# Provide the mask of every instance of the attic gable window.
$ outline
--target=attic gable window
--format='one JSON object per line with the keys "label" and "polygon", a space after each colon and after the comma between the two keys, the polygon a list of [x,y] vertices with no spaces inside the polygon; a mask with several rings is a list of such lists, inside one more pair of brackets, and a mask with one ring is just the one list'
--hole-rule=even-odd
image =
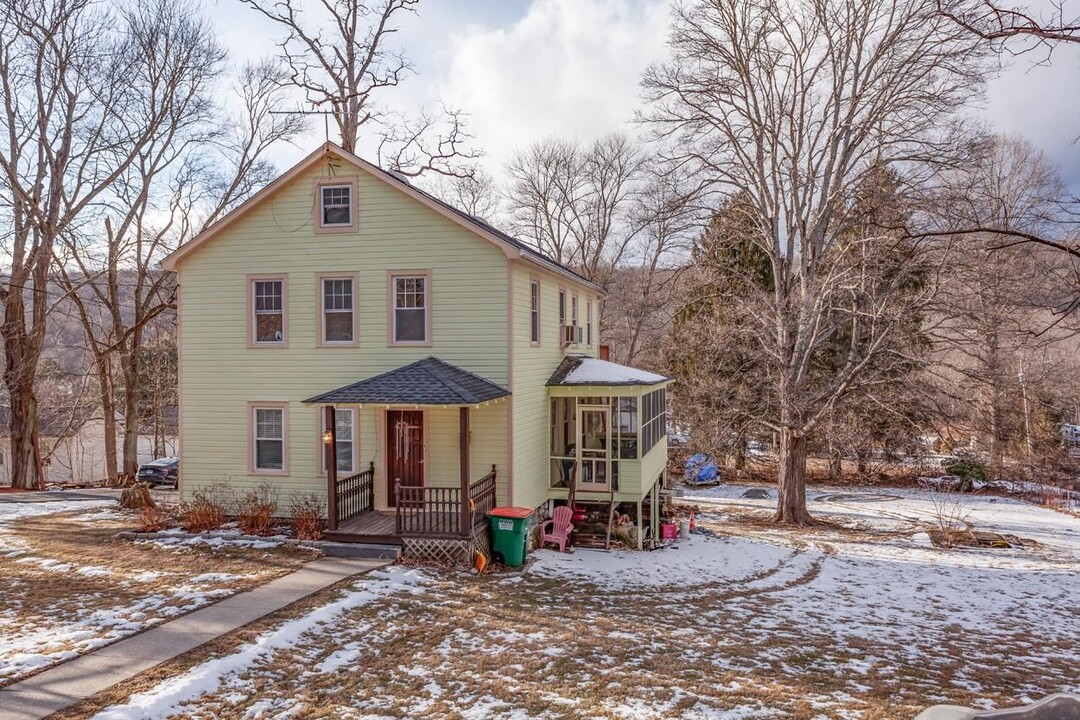
{"label": "attic gable window", "polygon": [[344,185],[320,185],[321,226],[327,228],[352,227],[352,187],[349,183]]}
{"label": "attic gable window", "polygon": [[329,177],[323,176],[314,180],[312,204],[314,233],[319,234],[353,232],[357,229],[357,186],[358,178],[354,176],[343,176]]}

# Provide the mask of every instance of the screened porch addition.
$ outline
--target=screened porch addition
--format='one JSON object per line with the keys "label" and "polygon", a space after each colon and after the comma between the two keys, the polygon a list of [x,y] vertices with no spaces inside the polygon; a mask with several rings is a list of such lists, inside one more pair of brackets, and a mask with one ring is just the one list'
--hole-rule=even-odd
{"label": "screened porch addition", "polygon": [[639,499],[647,492],[664,467],[666,460],[666,387],[670,380],[663,376],[596,359],[572,356],[566,359],[549,382],[549,481],[552,497],[565,497],[572,494],[602,494]]}

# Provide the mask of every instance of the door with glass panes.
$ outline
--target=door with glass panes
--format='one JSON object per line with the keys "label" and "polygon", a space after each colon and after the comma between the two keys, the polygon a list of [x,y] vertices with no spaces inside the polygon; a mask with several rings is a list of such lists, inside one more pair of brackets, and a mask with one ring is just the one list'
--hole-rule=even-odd
{"label": "door with glass panes", "polygon": [[578,405],[576,415],[577,439],[576,447],[577,487],[582,490],[593,491],[609,491],[611,486],[611,462],[609,430],[610,426],[610,407],[605,405]]}

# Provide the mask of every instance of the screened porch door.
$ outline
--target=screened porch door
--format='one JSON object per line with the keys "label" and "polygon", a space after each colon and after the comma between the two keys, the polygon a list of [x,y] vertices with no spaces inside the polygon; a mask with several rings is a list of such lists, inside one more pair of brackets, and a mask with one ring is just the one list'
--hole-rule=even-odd
{"label": "screened porch door", "polygon": [[576,449],[577,479],[577,487],[582,490],[593,491],[609,491],[611,484],[611,461],[609,441],[610,415],[610,406],[578,405],[576,415],[577,437]]}

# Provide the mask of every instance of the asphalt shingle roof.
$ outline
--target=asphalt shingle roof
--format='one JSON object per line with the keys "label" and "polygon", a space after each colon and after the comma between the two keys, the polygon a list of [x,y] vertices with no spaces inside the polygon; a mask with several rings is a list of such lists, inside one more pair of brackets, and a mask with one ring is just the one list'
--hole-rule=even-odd
{"label": "asphalt shingle roof", "polygon": [[306,399],[306,403],[354,404],[451,405],[457,406],[481,403],[511,395],[508,390],[480,376],[430,355],[423,359],[376,376]]}

